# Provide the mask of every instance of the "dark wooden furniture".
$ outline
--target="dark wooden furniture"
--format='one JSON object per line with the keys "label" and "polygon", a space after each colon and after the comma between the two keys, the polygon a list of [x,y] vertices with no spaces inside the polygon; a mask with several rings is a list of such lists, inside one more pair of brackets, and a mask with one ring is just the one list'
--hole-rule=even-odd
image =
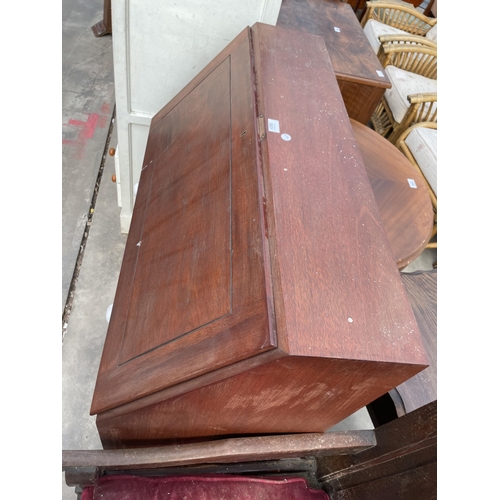
{"label": "dark wooden furniture", "polygon": [[426,367],[427,356],[389,244],[322,38],[259,23],[243,32],[178,95],[157,114],[152,121],[137,198],[91,408],[104,448],[236,435],[308,432],[322,432]]}
{"label": "dark wooden furniture", "polygon": [[320,488],[329,493],[331,498],[348,500],[381,499],[429,500],[437,498],[437,403],[433,402],[416,410],[410,414],[370,431],[352,431],[317,434],[239,438],[193,444],[142,449],[62,451],[62,467],[67,485],[76,487],[77,493],[87,486],[95,485],[101,476],[126,475],[153,477],[170,477],[178,475],[200,475],[211,474],[246,475],[262,477],[304,477],[312,488]]}
{"label": "dark wooden furniture", "polygon": [[430,366],[423,371],[395,388],[401,399],[403,407],[397,406],[398,416],[402,416],[433,401],[437,400],[437,271],[430,271],[426,272],[402,273],[402,279],[408,294],[429,358]]}
{"label": "dark wooden furniture", "polygon": [[329,0],[283,0],[277,24],[281,26],[314,34],[323,37],[337,78],[338,83],[349,117],[354,119],[364,124],[368,123],[385,90],[392,86],[351,7],[347,4]]}
{"label": "dark wooden furniture", "polygon": [[400,151],[387,140],[368,127],[351,119],[352,129],[372,187],[382,221],[398,266],[402,270],[423,252],[432,235],[434,216],[431,200],[423,177]]}
{"label": "dark wooden furniture", "polygon": [[428,4],[423,13],[424,15],[432,17],[436,17],[437,15],[437,3],[435,8],[433,8],[435,3],[435,0],[430,0]]}
{"label": "dark wooden furniture", "polygon": [[99,37],[107,35],[112,33],[112,21],[111,4],[111,0],[104,0],[103,5],[103,19],[91,27],[93,31],[95,37]]}
{"label": "dark wooden furniture", "polygon": [[366,9],[366,0],[338,0],[351,6],[358,19],[361,19]]}
{"label": "dark wooden furniture", "polygon": [[318,468],[317,475],[325,490],[336,500],[396,499],[401,500],[435,500],[437,496],[437,400],[410,413],[402,418],[398,418],[375,429],[376,446],[356,454],[348,454],[317,458]]}
{"label": "dark wooden furniture", "polygon": [[419,271],[412,273],[402,273],[402,279],[406,289],[421,332],[430,361],[430,366],[410,379],[371,403],[367,407],[370,415],[375,426],[381,425],[404,415],[437,400],[437,271]]}

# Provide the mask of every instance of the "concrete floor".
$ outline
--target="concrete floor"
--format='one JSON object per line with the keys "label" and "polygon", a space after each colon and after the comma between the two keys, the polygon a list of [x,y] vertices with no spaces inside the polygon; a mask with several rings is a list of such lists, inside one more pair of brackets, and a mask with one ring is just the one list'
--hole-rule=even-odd
{"label": "concrete floor", "polygon": [[63,259],[62,304],[64,308],[88,215],[91,200],[107,136],[114,104],[114,92],[112,46],[112,37],[95,38],[90,27],[102,18],[102,0],[63,0],[62,5],[62,112],[62,181],[63,185],[62,196],[63,207],[62,218],[62,241]]}
{"label": "concrete floor", "polygon": [[[114,105],[112,37],[95,38],[91,30],[91,26],[102,19],[102,0],[63,0],[63,81],[63,123],[62,232],[63,263],[62,268],[62,307],[64,311],[82,240],[86,231],[88,235],[66,327],[63,328],[62,365],[62,449],[102,449],[95,425],[95,418],[88,414],[107,327],[106,310],[113,301],[126,239],[120,232],[119,209],[117,203],[116,185],[111,181],[114,165],[112,158],[104,154],[110,145],[116,148],[116,136],[113,132],[112,114]],[[365,408],[334,428],[339,430],[373,428]],[[436,251],[426,251],[404,271],[431,269],[436,257]],[[89,218],[93,195],[103,158],[104,162],[94,209]],[[74,489],[66,486],[63,477],[62,499],[76,499]],[[111,128],[110,143],[106,145]]]}
{"label": "concrete floor", "polygon": [[[110,36],[96,38],[90,27],[102,19],[103,0],[63,0],[62,5],[62,91],[62,168],[62,303],[63,315],[84,232],[89,231],[67,327],[63,327],[62,368],[62,449],[102,449],[101,444],[95,429],[95,418],[89,416],[90,403],[107,326],[105,315],[106,309],[113,301],[126,236],[121,234],[115,186],[110,179],[115,166],[109,161],[105,162],[94,212],[89,216],[93,196],[110,129],[114,104],[112,41]],[[74,489],[66,486],[63,478],[63,499],[76,499]],[[112,135],[111,144],[116,145],[116,137]]]}

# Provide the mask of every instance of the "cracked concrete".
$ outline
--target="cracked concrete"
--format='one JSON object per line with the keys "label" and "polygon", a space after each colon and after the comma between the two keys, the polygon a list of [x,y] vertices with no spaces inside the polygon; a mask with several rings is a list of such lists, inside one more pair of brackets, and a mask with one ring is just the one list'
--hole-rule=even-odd
{"label": "cracked concrete", "polygon": [[94,37],[91,27],[102,18],[102,1],[64,0],[62,6],[62,176],[62,308],[64,308],[79,249],[108,131],[114,104],[114,92],[112,46],[111,36],[99,38]]}

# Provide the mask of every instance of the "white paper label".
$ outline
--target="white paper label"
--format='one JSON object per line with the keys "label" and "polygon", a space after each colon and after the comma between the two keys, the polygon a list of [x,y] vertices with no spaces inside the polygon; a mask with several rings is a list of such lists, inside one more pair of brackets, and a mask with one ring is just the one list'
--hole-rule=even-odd
{"label": "white paper label", "polygon": [[340,32],[340,28],[336,27],[334,27],[334,31],[337,32],[341,33]]}
{"label": "white paper label", "polygon": [[291,140],[291,136],[288,134],[285,133],[281,135],[281,138],[285,141],[289,141]]}
{"label": "white paper label", "polygon": [[279,121],[277,120],[272,119],[268,119],[268,130],[271,132],[280,133]]}
{"label": "white paper label", "polygon": [[414,180],[412,179],[407,179],[408,182],[410,187],[413,188],[417,188],[417,186]]}
{"label": "white paper label", "polygon": [[385,76],[383,72],[379,70],[376,70],[376,72],[379,77],[383,77]]}

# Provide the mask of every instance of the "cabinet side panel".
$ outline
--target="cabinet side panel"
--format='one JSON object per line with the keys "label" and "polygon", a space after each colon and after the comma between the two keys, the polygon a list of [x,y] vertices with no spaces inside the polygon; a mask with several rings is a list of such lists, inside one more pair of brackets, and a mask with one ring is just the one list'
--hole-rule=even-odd
{"label": "cabinet side panel", "polygon": [[347,80],[343,80],[342,76],[337,75],[337,79],[346,108],[347,113],[349,117],[363,124],[368,123],[376,107],[380,101],[385,89],[372,86],[368,84],[358,83],[352,82]]}
{"label": "cabinet side panel", "polygon": [[101,439],[106,447],[137,446],[167,442],[176,439],[256,434],[269,434],[315,432],[323,432],[386,392],[399,380],[405,380],[416,372],[416,366],[316,358],[287,357],[254,368],[244,373],[132,412],[108,418],[106,413],[98,416],[97,423]]}

